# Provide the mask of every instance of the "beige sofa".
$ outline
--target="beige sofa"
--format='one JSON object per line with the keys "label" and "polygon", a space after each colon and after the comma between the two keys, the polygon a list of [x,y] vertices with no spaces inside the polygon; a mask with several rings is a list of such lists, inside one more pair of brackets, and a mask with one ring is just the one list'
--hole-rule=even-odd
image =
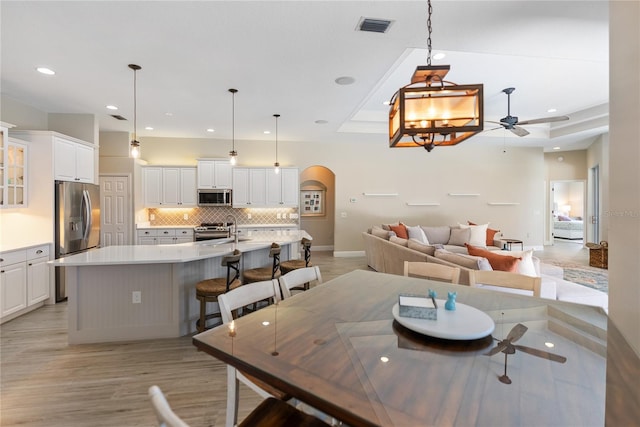
{"label": "beige sofa", "polygon": [[[383,237],[383,233],[375,228],[362,233],[365,244],[365,250],[368,266],[375,271],[399,275],[403,275],[404,261],[413,261],[432,262],[461,268],[460,284],[469,285],[469,270],[474,269],[480,269],[488,263],[486,259],[465,255],[466,247],[454,248],[449,245],[443,245],[443,249],[438,249],[438,245],[422,245],[411,240],[400,239],[392,232]],[[541,297],[602,307],[607,311],[608,305],[608,294],[553,276],[540,273],[540,260],[534,256],[530,256],[536,275],[542,277]],[[498,238],[495,246],[487,249],[498,250],[500,243]],[[448,249],[454,249],[455,253]]]}

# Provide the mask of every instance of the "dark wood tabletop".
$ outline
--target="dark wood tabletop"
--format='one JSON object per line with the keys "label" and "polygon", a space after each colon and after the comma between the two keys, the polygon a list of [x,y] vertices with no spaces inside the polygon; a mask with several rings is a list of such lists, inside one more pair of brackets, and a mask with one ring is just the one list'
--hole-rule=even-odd
{"label": "dark wood tabletop", "polygon": [[[236,336],[231,338],[225,325],[194,336],[193,343],[196,347],[352,426],[461,426],[566,425],[599,426],[604,425],[607,316],[599,308],[379,273],[357,270],[236,320]],[[496,326],[492,336],[468,341],[453,341],[428,337],[407,330],[393,319],[392,309],[400,293],[426,294],[431,288],[445,299],[448,291],[457,291],[457,302],[477,308],[493,318]],[[513,342],[515,354],[499,352],[491,356],[485,354],[507,337],[516,324],[524,324],[529,329]],[[539,355],[550,352],[567,358],[564,364]],[[505,369],[505,355],[510,385],[500,381]]]}

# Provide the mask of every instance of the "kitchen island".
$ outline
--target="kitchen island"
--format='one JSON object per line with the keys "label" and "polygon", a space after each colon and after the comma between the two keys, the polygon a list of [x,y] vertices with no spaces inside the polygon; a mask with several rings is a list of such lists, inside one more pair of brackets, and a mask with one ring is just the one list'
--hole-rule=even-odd
{"label": "kitchen island", "polygon": [[[231,239],[214,240],[168,245],[110,246],[58,259],[50,262],[53,266],[66,268],[66,284],[68,295],[68,339],[71,344],[163,338],[182,336],[195,332],[195,323],[199,315],[199,304],[195,296],[195,285],[199,280],[215,277],[224,277],[227,269],[221,266],[221,258],[237,249],[242,252],[241,270],[270,265],[271,260],[268,256],[271,243],[276,242],[282,247],[281,261],[298,258],[301,238],[312,238],[303,230],[276,231],[252,232],[250,236],[242,238],[237,244]],[[215,303],[209,303],[208,311],[216,310]]]}

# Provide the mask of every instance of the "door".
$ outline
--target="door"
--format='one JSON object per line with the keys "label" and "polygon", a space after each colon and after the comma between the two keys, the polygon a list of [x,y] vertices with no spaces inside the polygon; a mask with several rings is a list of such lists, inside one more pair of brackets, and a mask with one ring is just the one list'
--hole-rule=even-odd
{"label": "door", "polygon": [[130,182],[128,176],[100,176],[101,200],[101,246],[124,245],[132,245],[131,226],[131,207]]}

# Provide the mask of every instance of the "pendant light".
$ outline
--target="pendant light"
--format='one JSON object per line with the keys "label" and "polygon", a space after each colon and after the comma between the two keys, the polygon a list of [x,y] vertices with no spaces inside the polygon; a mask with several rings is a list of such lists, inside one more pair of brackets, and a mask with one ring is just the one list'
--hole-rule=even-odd
{"label": "pendant light", "polygon": [[459,85],[443,80],[450,69],[449,65],[431,66],[431,19],[432,11],[431,0],[429,0],[427,25],[428,33],[427,45],[428,49],[427,65],[417,67],[410,84],[401,88],[391,99],[389,115],[389,144],[390,148],[415,147],[423,146],[429,152],[436,146],[446,146],[455,145],[483,130],[483,84]]}
{"label": "pendant light", "polygon": [[280,165],[278,161],[278,118],[281,116],[278,114],[274,114],[276,126],[275,127],[276,136],[275,139],[276,143],[275,147],[276,149],[275,154],[276,154],[274,166],[274,172],[279,175],[280,169]]}
{"label": "pendant light", "polygon": [[134,64],[129,64],[128,67],[133,70],[134,74],[134,86],[133,84],[134,92],[134,105],[133,122],[134,126],[133,133],[133,137],[130,143],[130,157],[135,158],[140,158],[140,143],[137,139],[137,71],[141,69],[141,66]]}
{"label": "pendant light", "polygon": [[235,95],[239,90],[231,88],[227,90],[232,93],[232,149],[229,153],[229,161],[231,165],[236,165],[237,161],[237,157],[238,153],[235,149]]}

